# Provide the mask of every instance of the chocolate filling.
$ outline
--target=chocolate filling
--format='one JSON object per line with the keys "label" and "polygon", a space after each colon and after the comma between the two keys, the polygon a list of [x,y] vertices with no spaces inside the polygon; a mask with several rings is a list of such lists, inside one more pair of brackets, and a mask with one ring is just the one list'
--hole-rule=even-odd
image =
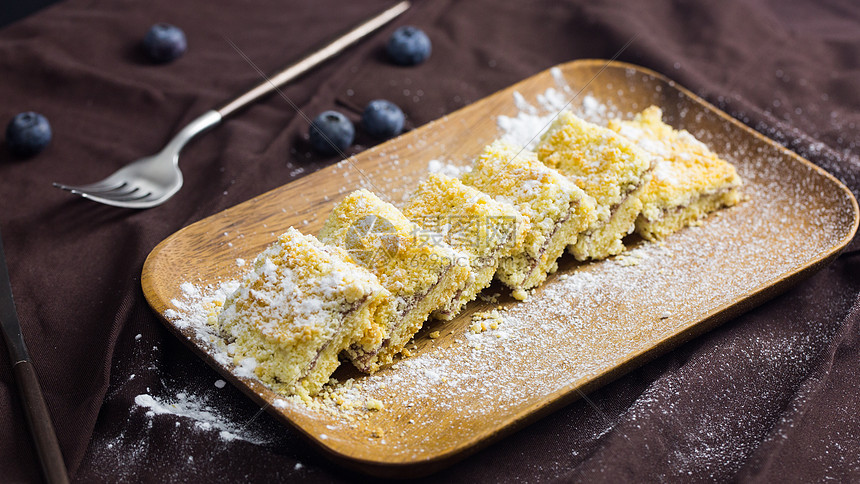
{"label": "chocolate filling", "polygon": [[664,218],[667,214],[680,212],[706,197],[717,197],[737,188],[735,185],[728,185],[708,193],[699,194],[699,195],[687,203],[661,209],[660,217],[656,219],[648,219],[649,222],[658,222]]}
{"label": "chocolate filling", "polygon": [[[492,260],[495,258],[499,251],[499,247],[503,247],[510,243],[513,243],[512,239],[514,238],[516,231],[514,230],[509,234],[507,239],[501,244],[497,248],[496,252],[491,256],[486,257],[487,259]],[[462,287],[464,288],[459,289],[451,299],[450,301],[457,301],[465,290],[466,286]],[[452,311],[441,309],[437,310],[437,312],[442,315],[447,316],[451,315]]]}
{"label": "chocolate filling", "polygon": [[610,206],[610,217],[604,224],[585,233],[585,236],[590,236],[597,230],[609,224],[615,216],[620,206],[625,202],[636,192],[643,188],[645,184],[642,179],[647,174],[653,171],[656,165],[654,161],[652,161],[648,168],[642,174],[638,183],[625,191],[620,201]]}
{"label": "chocolate filling", "polygon": [[579,204],[579,199],[570,203],[567,214],[555,224],[552,231],[548,235],[544,243],[538,252],[537,257],[528,256],[530,260],[529,268],[523,280],[528,280],[537,268],[539,264],[539,260],[546,251],[552,239],[562,225],[570,219],[574,211],[574,207]]}
{"label": "chocolate filling", "polygon": [[351,305],[349,309],[341,313],[342,316],[340,322],[335,331],[334,336],[324,343],[320,349],[319,349],[306,370],[302,374],[300,378],[304,378],[314,370],[321,354],[324,352],[334,339],[337,334],[342,330],[346,319],[351,314],[361,308],[370,296],[366,296]]}
{"label": "chocolate filling", "polygon": [[[461,296],[465,289],[465,287],[456,292],[453,297],[449,300],[449,303],[459,300],[460,296]],[[435,311],[439,313],[440,314],[446,316],[451,315],[452,311],[441,309],[440,309]]]}
{"label": "chocolate filling", "polygon": [[[438,286],[451,269],[453,264],[449,264],[440,275],[436,282],[421,293],[415,294],[409,298],[405,307],[398,315],[399,317],[397,321],[389,327],[389,334],[393,333],[402,323],[404,316],[414,309],[417,305],[417,302],[424,298],[433,290]],[[362,355],[352,359],[357,366],[360,364],[366,368],[367,362],[390,344],[390,338],[385,338],[380,346],[369,352],[359,345],[354,343],[350,347],[350,349]]]}
{"label": "chocolate filling", "polygon": [[[359,309],[367,300],[369,296],[366,296],[352,304],[349,308],[341,313],[342,317],[338,326],[335,331],[335,335],[342,329],[345,323],[345,319],[352,313]],[[321,354],[331,343],[334,339],[334,336],[325,342],[319,350],[318,350],[308,366],[302,373],[298,380],[306,377],[315,368]],[[235,342],[235,337],[219,330],[220,335],[225,342],[229,344]]]}

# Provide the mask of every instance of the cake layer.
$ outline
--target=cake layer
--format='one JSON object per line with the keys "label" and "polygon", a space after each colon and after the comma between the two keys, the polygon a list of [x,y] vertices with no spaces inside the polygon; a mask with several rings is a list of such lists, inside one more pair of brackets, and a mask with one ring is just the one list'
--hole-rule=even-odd
{"label": "cake layer", "polygon": [[458,314],[464,305],[475,298],[479,292],[490,284],[501,259],[508,257],[516,250],[521,249],[522,239],[522,225],[519,212],[510,205],[497,202],[482,192],[463,184],[460,180],[441,174],[432,174],[421,183],[403,208],[404,215],[424,229],[422,236],[428,243],[435,244],[434,236],[438,234],[443,241],[468,257],[471,275],[465,287],[456,293],[448,305],[433,312],[438,319],[449,320]]}
{"label": "cake layer", "polygon": [[568,246],[568,250],[577,260],[598,259],[613,255],[619,254],[626,249],[622,241],[623,237],[633,232],[637,221],[642,209],[642,203],[637,195],[641,189],[636,189],[629,196],[610,210],[610,216],[608,220],[590,229],[578,239],[575,243]]}
{"label": "cake layer", "polygon": [[712,211],[738,203],[740,196],[739,188],[742,183],[734,167],[714,153],[706,146],[685,130],[676,130],[662,121],[662,112],[657,106],[651,106],[635,116],[632,121],[611,120],[608,126],[655,157],[655,168],[651,181],[641,195],[643,206],[642,213],[636,223],[637,232],[647,239],[653,240],[661,238],[700,219]]}
{"label": "cake layer", "polygon": [[237,366],[252,367],[259,378],[281,393],[296,394],[306,397],[319,391],[337,367],[339,353],[351,346],[376,348],[384,338],[384,328],[394,311],[394,300],[390,292],[381,285],[378,278],[365,269],[353,263],[346,252],[336,247],[325,246],[312,236],[304,236],[292,227],[256,258],[252,270],[244,276],[238,289],[227,298],[218,318],[219,331],[229,344],[228,350]]}
{"label": "cake layer", "polygon": [[502,259],[496,274],[499,279],[514,290],[514,296],[520,299],[525,298],[525,291],[535,287],[544,281],[548,273],[556,269],[556,260],[562,253],[566,245],[576,242],[578,236],[592,225],[596,219],[594,200],[561,174],[539,162],[534,153],[503,141],[497,141],[484,149],[477,159],[471,172],[462,176],[463,183],[487,194],[498,202],[510,204],[521,213],[523,224],[523,245],[521,249]]}
{"label": "cake layer", "polygon": [[398,209],[364,189],[351,193],[334,208],[320,232],[320,240],[345,249],[355,261],[377,276],[381,284],[390,291],[395,301],[395,311],[385,326],[386,336],[377,347],[369,349],[365,346],[354,345],[347,352],[356,367],[365,372],[372,372],[393,360],[428,318],[431,312],[444,306],[466,285],[471,273],[467,256],[453,249],[442,240],[431,245],[419,236],[423,230],[404,216]]}
{"label": "cake layer", "polygon": [[713,193],[701,195],[687,205],[680,205],[673,208],[664,208],[657,219],[651,220],[641,216],[636,221],[636,231],[644,238],[652,241],[661,239],[685,227],[698,224],[706,215],[719,209],[737,204],[740,199],[740,192],[735,187]]}
{"label": "cake layer", "polygon": [[537,156],[546,165],[559,171],[597,201],[597,219],[570,249],[579,260],[603,258],[623,251],[622,237],[633,231],[637,214],[629,215],[636,210],[639,189],[649,182],[652,156],[613,131],[587,122],[566,111],[560,113],[540,140],[537,149]]}

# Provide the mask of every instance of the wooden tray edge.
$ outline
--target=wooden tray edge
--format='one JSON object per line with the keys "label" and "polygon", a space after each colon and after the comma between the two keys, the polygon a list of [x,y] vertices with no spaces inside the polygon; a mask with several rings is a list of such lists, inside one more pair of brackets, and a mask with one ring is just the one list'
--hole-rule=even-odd
{"label": "wooden tray edge", "polygon": [[[278,187],[212,215],[179,230],[159,243],[150,253],[144,264],[141,284],[147,301],[165,325],[206,362],[257,403],[265,407],[279,420],[290,425],[330,458],[346,467],[379,477],[416,477],[431,474],[469,456],[493,442],[520,429],[550,413],[579,399],[581,395],[600,387],[622,376],[631,370],[661,355],[778,295],[835,259],[854,237],[860,224],[860,209],[852,192],[832,174],[739,121],[667,77],[650,69],[624,62],[595,59],[581,59],[553,66],[563,70],[582,66],[631,69],[661,80],[728,122],[808,167],[834,184],[847,198],[853,212],[853,226],[842,239],[819,257],[771,282],[762,285],[746,295],[735,299],[712,311],[702,319],[661,340],[653,346],[633,355],[617,366],[585,383],[576,382],[549,395],[545,400],[523,410],[506,426],[486,434],[480,434],[456,448],[424,460],[404,462],[375,461],[354,457],[343,453],[308,434],[282,410],[275,409],[247,383],[226,370],[168,320],[163,314],[169,303],[155,289],[150,278],[160,252],[184,231],[197,224],[201,224],[214,217],[224,217],[239,206],[267,196],[284,188]],[[476,109],[479,104],[505,90],[513,89],[535,76],[548,73],[550,68],[487,96],[448,115],[452,116],[462,110]],[[430,129],[440,120],[434,120],[417,129]],[[389,141],[370,150],[383,150]]]}

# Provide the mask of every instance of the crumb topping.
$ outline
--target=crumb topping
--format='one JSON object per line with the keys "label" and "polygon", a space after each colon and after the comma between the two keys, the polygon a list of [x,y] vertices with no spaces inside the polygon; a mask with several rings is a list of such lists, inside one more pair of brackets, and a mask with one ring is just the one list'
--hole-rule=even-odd
{"label": "crumb topping", "polygon": [[461,251],[469,254],[473,260],[495,255],[501,249],[508,253],[522,244],[521,215],[513,206],[497,202],[486,194],[462,183],[459,179],[439,173],[428,175],[426,180],[420,184],[403,209],[404,216],[426,229],[431,229],[442,235],[445,242]]}
{"label": "crumb topping", "polygon": [[635,143],[644,150],[656,156],[656,165],[650,182],[640,197],[645,205],[644,213],[650,218],[658,216],[656,212],[664,208],[688,204],[701,194],[714,192],[721,189],[738,187],[742,184],[734,166],[722,159],[702,143],[685,130],[677,130],[662,121],[662,110],[654,105],[637,114],[631,122],[615,119],[608,122],[609,128]]}
{"label": "crumb topping", "polygon": [[462,182],[494,197],[496,201],[512,205],[521,213],[524,226],[524,246],[527,252],[534,256],[538,255],[558,222],[568,217],[572,204],[576,202],[584,217],[593,211],[594,201],[570,181],[555,170],[547,167],[538,160],[534,152],[520,148],[505,141],[496,141],[484,149],[476,161],[472,171],[463,175]]}
{"label": "crumb topping", "polygon": [[351,193],[332,210],[320,233],[320,240],[344,248],[356,262],[369,269],[379,278],[380,283],[396,297],[399,311],[409,305],[414,295],[426,293],[439,281],[440,273],[463,256],[446,244],[430,244],[415,235],[421,233],[421,228],[409,220],[394,206],[380,199],[369,190],[361,189]]}
{"label": "crumb topping", "polygon": [[294,345],[306,340],[326,335],[332,331],[330,323],[357,303],[375,292],[385,292],[374,275],[350,262],[349,256],[339,248],[323,246],[317,239],[301,234],[291,226],[278,240],[257,257],[251,271],[247,273],[238,289],[228,297],[219,318],[219,326],[237,338],[237,319],[244,318],[265,337],[280,345]]}
{"label": "crumb topping", "polygon": [[563,111],[553,122],[541,139],[536,150],[538,158],[548,166],[558,170],[597,201],[600,219],[605,221],[609,218],[611,207],[621,203],[628,193],[641,183],[641,178],[650,166],[653,156],[646,152],[612,130],[584,121],[568,111]]}
{"label": "crumb topping", "polygon": [[[352,344],[368,347],[378,345],[384,336],[383,322],[389,318],[394,306],[391,295],[370,272],[354,264],[346,252],[335,247],[325,246],[312,236],[305,236],[291,226],[278,240],[257,256],[250,271],[246,273],[236,290],[226,298],[217,320],[219,331],[229,341],[228,351],[237,366],[243,371],[275,384],[285,385],[287,393],[314,391],[329,378],[326,374],[323,381],[307,381],[303,391],[292,385],[312,373],[322,351],[338,336],[339,351]],[[344,322],[348,317],[351,327],[344,329]]]}

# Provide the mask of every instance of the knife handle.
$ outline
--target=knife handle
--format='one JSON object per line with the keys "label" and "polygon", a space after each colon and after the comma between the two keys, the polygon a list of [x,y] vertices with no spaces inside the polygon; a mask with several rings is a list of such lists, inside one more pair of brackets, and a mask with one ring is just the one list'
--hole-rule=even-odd
{"label": "knife handle", "polygon": [[69,482],[65,465],[51,419],[38,382],[37,377],[31,362],[27,360],[15,362],[13,369],[18,388],[25,411],[27,422],[30,427],[46,481],[51,484],[64,484]]}

